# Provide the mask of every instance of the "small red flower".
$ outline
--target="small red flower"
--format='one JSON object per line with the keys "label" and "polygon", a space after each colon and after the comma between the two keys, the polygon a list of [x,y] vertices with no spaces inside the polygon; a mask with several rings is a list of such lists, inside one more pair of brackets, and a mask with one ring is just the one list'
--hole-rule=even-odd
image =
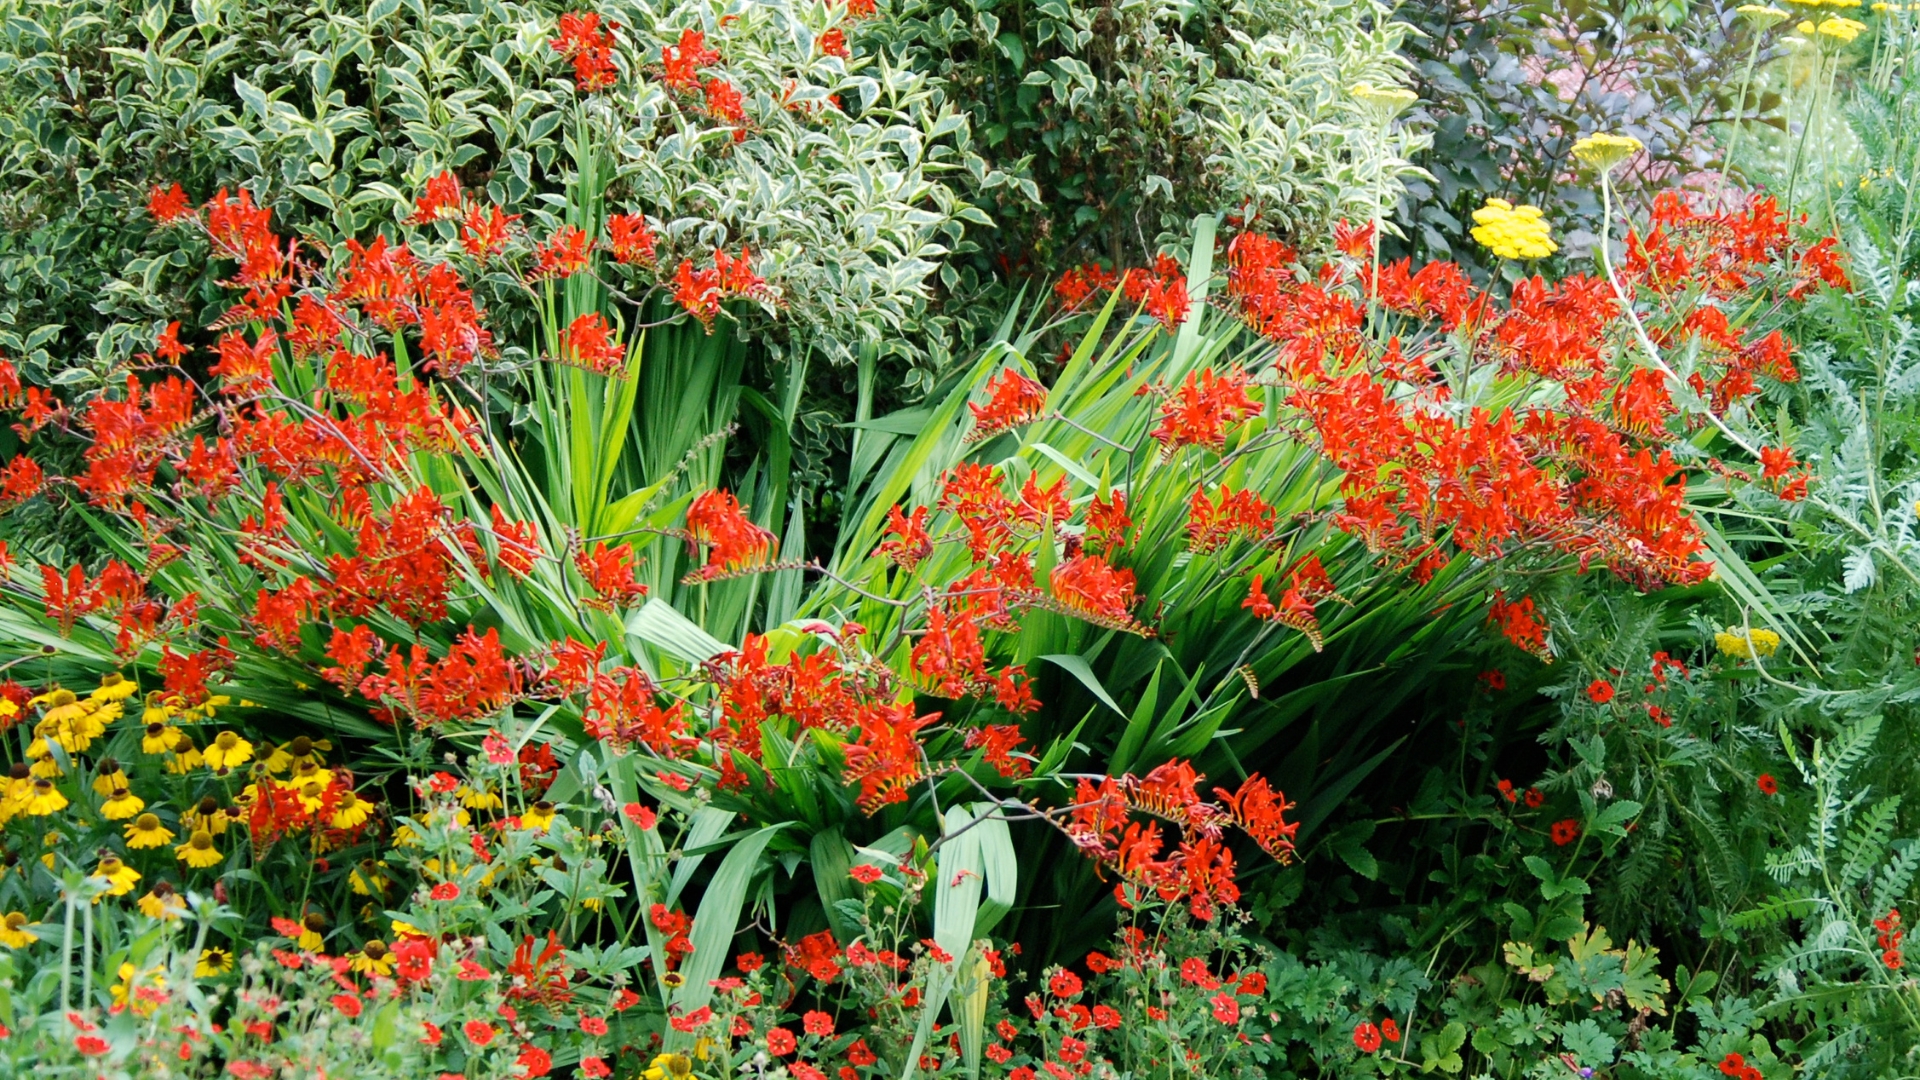
{"label": "small red flower", "polygon": [[1551,828],[1551,839],[1558,846],[1564,846],[1574,840],[1580,835],[1581,829],[1579,822],[1573,819],[1565,819],[1553,824]]}
{"label": "small red flower", "polygon": [[442,882],[432,887],[430,894],[432,899],[438,901],[450,901],[458,898],[460,894],[460,889],[458,885],[450,882]]}
{"label": "small red flower", "polygon": [[634,824],[644,831],[651,830],[657,822],[657,814],[651,809],[636,802],[625,804],[622,809],[623,814]]}
{"label": "small red flower", "polygon": [[766,1034],[766,1045],[769,1052],[777,1056],[784,1056],[794,1053],[797,1048],[797,1040],[791,1031],[782,1027],[776,1027],[769,1030]]}
{"label": "small red flower", "polygon": [[855,880],[864,884],[871,884],[881,879],[883,872],[877,867],[870,864],[862,864],[853,867],[850,871],[850,877]]}
{"label": "small red flower", "polygon": [[1530,788],[1525,792],[1524,801],[1526,806],[1531,809],[1540,807],[1544,801],[1544,795],[1536,788]]}
{"label": "small red flower", "polygon": [[608,1031],[608,1025],[604,1018],[582,1015],[579,1021],[580,1031],[593,1036],[605,1036]]}
{"label": "small red flower", "polygon": [[1381,1030],[1371,1022],[1361,1022],[1353,1031],[1353,1040],[1356,1046],[1361,1052],[1369,1054],[1376,1053],[1382,1045]]}
{"label": "small red flower", "polygon": [[1719,1065],[1719,1069],[1723,1074],[1731,1077],[1739,1075],[1745,1067],[1745,1060],[1742,1054],[1736,1053],[1728,1053]]}
{"label": "small red flower", "polygon": [[1616,691],[1611,683],[1603,679],[1595,679],[1587,688],[1588,697],[1597,704],[1607,704],[1615,697]]}
{"label": "small red flower", "polygon": [[592,1080],[601,1080],[611,1075],[612,1070],[601,1057],[588,1055],[582,1058],[579,1064],[579,1071],[581,1075]]}
{"label": "small red flower", "polygon": [[487,1022],[479,1020],[471,1020],[464,1024],[462,1029],[466,1039],[476,1047],[484,1047],[490,1044],[498,1033],[495,1028]]}
{"label": "small red flower", "polygon": [[1240,1006],[1233,994],[1223,991],[1211,999],[1213,1017],[1218,1021],[1224,1024],[1236,1023],[1240,1016]]}
{"label": "small red flower", "polygon": [[80,1035],[75,1038],[74,1043],[76,1049],[84,1055],[97,1056],[105,1054],[109,1048],[108,1042],[100,1037],[92,1035]]}
{"label": "small red flower", "polygon": [[1767,773],[1763,773],[1756,780],[1757,787],[1764,794],[1770,796],[1776,795],[1780,789],[1775,777]]}
{"label": "small red flower", "polygon": [[332,1004],[340,1013],[349,1018],[357,1018],[363,1010],[363,1004],[357,996],[349,994],[337,994],[330,999]]}
{"label": "small red flower", "polygon": [[1049,991],[1053,996],[1061,998],[1070,998],[1081,993],[1083,989],[1082,983],[1078,976],[1072,972],[1063,969],[1055,973],[1049,980]]}
{"label": "small red flower", "polygon": [[1391,1018],[1385,1018],[1380,1025],[1382,1034],[1386,1041],[1397,1042],[1401,1040],[1401,1032],[1396,1021]]}
{"label": "small red flower", "polygon": [[803,1015],[803,1026],[807,1034],[830,1039],[834,1034],[835,1027],[833,1017],[824,1011],[810,1010]]}

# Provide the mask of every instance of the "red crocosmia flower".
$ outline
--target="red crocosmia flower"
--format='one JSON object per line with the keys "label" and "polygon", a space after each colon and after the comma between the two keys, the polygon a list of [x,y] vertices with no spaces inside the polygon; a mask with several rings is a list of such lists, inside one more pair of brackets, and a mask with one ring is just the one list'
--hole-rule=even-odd
{"label": "red crocosmia flower", "polygon": [[863,864],[853,867],[850,871],[850,878],[865,884],[870,884],[881,879],[883,872],[877,867],[870,864]]}
{"label": "red crocosmia flower", "polygon": [[149,191],[148,212],[160,225],[169,225],[195,214],[180,184],[175,183],[167,187],[153,186]]}
{"label": "red crocosmia flower", "polygon": [[357,996],[349,994],[336,994],[330,1000],[334,1007],[342,1014],[349,1018],[357,1018],[363,1010],[363,1004]]}
{"label": "red crocosmia flower", "polygon": [[458,885],[451,882],[443,882],[433,886],[430,893],[432,899],[438,901],[450,901],[458,898],[460,894],[460,889]]}
{"label": "red crocosmia flower", "polygon": [[656,255],[656,238],[645,216],[638,214],[611,215],[607,222],[609,233],[609,245],[617,262],[627,264],[653,265]]}
{"label": "red crocosmia flower", "polygon": [[1047,403],[1048,393],[1047,388],[1011,366],[985,385],[990,397],[985,405],[967,403],[976,424],[968,436],[968,442],[980,441],[1014,427],[1029,423],[1040,416]]}
{"label": "red crocosmia flower", "polygon": [[610,88],[614,83],[617,73],[612,57],[614,42],[611,31],[619,28],[617,23],[607,22],[603,27],[601,17],[596,13],[569,13],[561,16],[556,37],[549,44],[574,64],[576,87],[588,92]]}
{"label": "red crocosmia flower", "polygon": [[461,216],[463,208],[463,196],[458,178],[450,171],[444,171],[428,180],[423,195],[416,199],[416,211],[409,222],[415,224],[422,224],[445,218]]}
{"label": "red crocosmia flower", "polygon": [[1577,838],[1581,832],[1581,827],[1579,822],[1573,819],[1565,819],[1554,823],[1551,827],[1551,839],[1556,846],[1564,846]]}
{"label": "red crocosmia flower", "polygon": [[1238,1023],[1240,1015],[1240,1007],[1236,997],[1232,994],[1224,991],[1211,998],[1212,1016],[1218,1021],[1224,1024]]}
{"label": "red crocosmia flower", "polygon": [[1756,780],[1757,787],[1765,795],[1772,796],[1778,794],[1779,788],[1776,778],[1770,774],[1763,773]]}
{"label": "red crocosmia flower", "polygon": [[1380,1029],[1371,1022],[1363,1022],[1356,1026],[1353,1032],[1353,1040],[1356,1046],[1361,1052],[1369,1054],[1378,1052],[1382,1044],[1382,1037]]}
{"label": "red crocosmia flower", "polygon": [[1392,1018],[1386,1018],[1380,1024],[1382,1035],[1387,1042],[1399,1042],[1401,1038],[1401,1031],[1396,1021]]}
{"label": "red crocosmia flower", "polygon": [[1614,686],[1605,679],[1595,679],[1587,688],[1587,694],[1591,700],[1598,704],[1608,704],[1615,696],[1616,692]]}
{"label": "red crocosmia flower", "polygon": [[467,1040],[476,1047],[484,1047],[490,1044],[497,1035],[497,1030],[490,1024],[481,1020],[470,1020],[464,1024],[462,1030]]}
{"label": "red crocosmia flower", "polygon": [[719,62],[721,58],[717,52],[706,47],[704,31],[687,28],[682,30],[677,46],[668,46],[662,49],[662,60],[665,71],[663,80],[670,88],[683,91],[693,91],[699,88],[699,69]]}

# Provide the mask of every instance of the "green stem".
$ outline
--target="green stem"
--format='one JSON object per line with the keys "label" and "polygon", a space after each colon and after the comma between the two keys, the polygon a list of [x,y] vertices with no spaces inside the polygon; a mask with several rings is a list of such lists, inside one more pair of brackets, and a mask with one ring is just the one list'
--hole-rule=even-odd
{"label": "green stem", "polygon": [[1736,103],[1733,127],[1723,159],[1720,181],[1724,189],[1728,172],[1732,165],[1744,124],[1747,99],[1760,45],[1760,36],[1755,33],[1744,68],[1739,94]]}
{"label": "green stem", "polygon": [[[1799,139],[1790,162],[1787,196],[1783,209],[1791,217],[1801,164],[1813,122],[1818,95],[1818,76],[1820,64],[1820,50],[1817,39],[1814,43],[1813,66],[1807,77],[1807,81],[1813,83],[1815,91],[1812,95]],[[1787,115],[1793,115],[1790,109]]]}

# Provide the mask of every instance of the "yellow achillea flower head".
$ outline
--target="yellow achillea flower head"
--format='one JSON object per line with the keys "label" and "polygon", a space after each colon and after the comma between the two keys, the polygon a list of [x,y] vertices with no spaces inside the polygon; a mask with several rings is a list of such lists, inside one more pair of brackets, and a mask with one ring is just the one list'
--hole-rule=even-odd
{"label": "yellow achillea flower head", "polygon": [[1390,118],[1419,101],[1418,95],[1410,90],[1396,86],[1376,87],[1366,82],[1359,82],[1349,88],[1350,95],[1357,101],[1375,111],[1383,118]]}
{"label": "yellow achillea flower head", "polygon": [[1742,630],[1738,628],[1731,628],[1715,634],[1715,643],[1720,652],[1749,660],[1755,656],[1770,657],[1776,653],[1781,643],[1781,638],[1777,633],[1764,629]]}
{"label": "yellow achillea flower head", "polygon": [[1608,172],[1644,146],[1637,138],[1606,133],[1594,133],[1579,140],[1573,147],[1573,153],[1578,160],[1602,172]]}
{"label": "yellow achillea flower head", "polygon": [[1526,259],[1546,257],[1557,251],[1557,244],[1550,238],[1550,229],[1540,208],[1528,205],[1516,206],[1503,199],[1489,198],[1484,206],[1473,214],[1476,226],[1471,233],[1474,239],[1501,258]]}
{"label": "yellow achillea flower head", "polygon": [[1736,12],[1761,29],[1768,29],[1789,18],[1788,12],[1770,5],[1746,4],[1736,8]]}

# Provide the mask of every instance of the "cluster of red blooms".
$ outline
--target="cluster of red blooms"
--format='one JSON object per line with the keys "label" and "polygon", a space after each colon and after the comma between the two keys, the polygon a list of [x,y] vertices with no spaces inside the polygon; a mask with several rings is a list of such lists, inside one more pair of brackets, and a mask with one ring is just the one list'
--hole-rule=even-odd
{"label": "cluster of red blooms", "polygon": [[[1520,282],[1504,305],[1479,291],[1454,264],[1434,263],[1415,271],[1406,260],[1380,268],[1374,301],[1401,330],[1382,343],[1367,315],[1372,276],[1337,261],[1309,274],[1291,248],[1262,236],[1244,233],[1229,245],[1228,295],[1247,323],[1276,347],[1269,374],[1298,431],[1343,472],[1343,508],[1334,521],[1396,566],[1434,567],[1450,546],[1485,559],[1531,547],[1551,547],[1588,563],[1598,561],[1641,587],[1698,581],[1710,572],[1698,526],[1685,510],[1685,479],[1664,442],[1686,433],[1663,376],[1647,367],[1617,370],[1624,325],[1609,282],[1575,275],[1553,286],[1537,278]],[[1653,233],[1631,237],[1624,284],[1652,302],[1656,340],[1698,339],[1713,381],[1696,374],[1694,388],[1719,408],[1757,392],[1757,377],[1792,381],[1791,345],[1777,331],[1754,341],[1725,317],[1738,295],[1788,265],[1796,286],[1848,284],[1828,256],[1808,252],[1796,261],[1773,202],[1758,197],[1743,211],[1703,215],[1668,197],[1657,208]],[[1463,350],[1465,362],[1494,365],[1505,375],[1550,380],[1564,391],[1561,406],[1499,411],[1456,408],[1433,363],[1445,349]],[[1506,605],[1498,619],[1522,647],[1545,651],[1528,613]],[[1795,491],[1788,454],[1770,467],[1786,495]],[[1694,284],[1709,279],[1704,297]]]}
{"label": "cluster of red blooms", "polygon": [[[1231,904],[1238,900],[1233,854],[1221,839],[1224,825],[1236,825],[1269,855],[1283,862],[1291,860],[1297,823],[1286,822],[1283,814],[1294,806],[1257,774],[1247,778],[1236,791],[1214,788],[1219,803],[1203,800],[1196,790],[1204,778],[1187,762],[1176,760],[1161,764],[1143,777],[1080,778],[1072,806],[1060,826],[1073,843],[1120,879],[1114,892],[1122,905],[1130,905],[1129,888],[1150,892],[1169,902],[1185,900],[1196,919],[1211,920],[1217,903]],[[1161,821],[1178,830],[1177,841],[1164,836]]]}
{"label": "cluster of red blooms", "polygon": [[1288,575],[1288,583],[1277,604],[1268,597],[1261,574],[1253,574],[1249,584],[1249,592],[1241,606],[1251,611],[1256,618],[1273,621],[1293,629],[1305,635],[1317,653],[1324,645],[1316,612],[1317,604],[1329,600],[1341,600],[1317,555],[1311,554],[1298,562]]}
{"label": "cluster of red blooms", "polygon": [[1738,1080],[1764,1080],[1764,1073],[1759,1067],[1748,1065],[1745,1056],[1735,1051],[1727,1054],[1719,1064],[1718,1068],[1725,1076]]}
{"label": "cluster of red blooms", "polygon": [[1055,286],[1055,296],[1066,310],[1077,310],[1093,296],[1118,288],[1129,302],[1139,308],[1170,332],[1178,328],[1189,316],[1192,305],[1183,268],[1171,256],[1160,254],[1151,268],[1132,268],[1116,274],[1092,262],[1070,269]]}
{"label": "cluster of red blooms", "polygon": [[617,70],[613,60],[613,31],[619,30],[619,24],[609,21],[604,22],[598,13],[567,13],[560,17],[556,37],[550,41],[550,46],[573,64],[576,86],[580,91],[592,92],[611,88],[616,80]]}
{"label": "cluster of red blooms", "polygon": [[1904,931],[1901,926],[1901,913],[1895,908],[1890,910],[1886,915],[1873,920],[1873,926],[1877,933],[1877,943],[1881,950],[1881,961],[1886,968],[1897,971],[1903,967],[1903,956],[1901,947],[1904,936]]}
{"label": "cluster of red blooms", "polygon": [[1387,1042],[1400,1042],[1401,1032],[1396,1020],[1390,1017],[1383,1020],[1377,1025],[1370,1021],[1363,1021],[1355,1027],[1352,1036],[1354,1044],[1362,1053],[1371,1054],[1379,1052],[1383,1044],[1383,1038]]}
{"label": "cluster of red blooms", "polygon": [[969,442],[981,441],[1015,427],[1030,423],[1039,417],[1045,408],[1048,396],[1046,387],[1010,366],[998,377],[987,382],[988,402],[984,405],[969,402],[968,407],[974,418],[974,427],[967,437]]}
{"label": "cluster of red blooms", "polygon": [[704,31],[688,28],[682,30],[678,45],[663,47],[661,54],[663,73],[662,80],[669,89],[685,94],[701,94],[705,110],[712,118],[732,125],[732,137],[735,142],[745,141],[748,131],[743,95],[725,78],[714,76],[702,81],[699,70],[721,63],[721,54],[707,46]]}

